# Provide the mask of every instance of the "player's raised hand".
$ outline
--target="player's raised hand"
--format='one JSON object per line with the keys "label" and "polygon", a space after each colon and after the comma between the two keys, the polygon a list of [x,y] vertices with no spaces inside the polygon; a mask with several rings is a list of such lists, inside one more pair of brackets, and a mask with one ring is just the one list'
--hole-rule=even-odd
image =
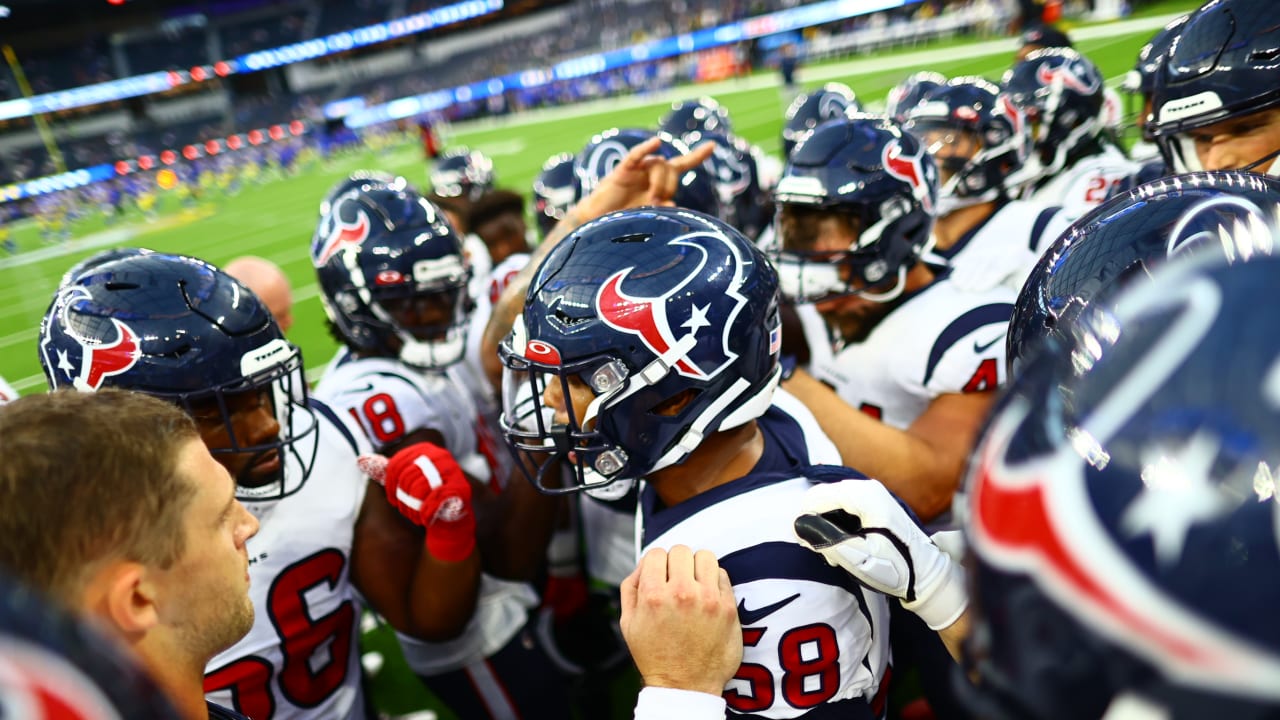
{"label": "player's raised hand", "polygon": [[379,455],[364,455],[359,460],[362,469],[373,479],[383,484],[389,502],[411,521],[426,528],[426,548],[434,557],[447,562],[461,561],[470,555],[475,545],[475,517],[471,507],[472,493],[471,486],[453,456],[445,449],[427,441],[404,447],[389,460]]}
{"label": "player's raised hand", "polygon": [[719,696],[741,664],[743,651],[741,632],[732,585],[712,553],[703,549],[695,553],[687,547],[677,545],[668,552],[659,548],[649,550],[621,586],[621,630],[646,685],[699,691]]}
{"label": "player's raised hand", "polygon": [[801,543],[822,555],[832,565],[842,567],[868,588],[899,598],[905,608],[915,613],[935,631],[949,627],[963,614],[968,604],[963,568],[935,545],[881,483],[867,480],[852,480],[818,485],[807,490],[800,514],[794,522],[794,531]]}
{"label": "player's raised hand", "polygon": [[594,190],[577,205],[576,212],[582,223],[613,211],[642,206],[671,205],[682,176],[708,159],[714,150],[714,143],[706,142],[684,155],[669,159],[655,154],[663,141],[656,136],[633,147],[618,165],[605,176]]}

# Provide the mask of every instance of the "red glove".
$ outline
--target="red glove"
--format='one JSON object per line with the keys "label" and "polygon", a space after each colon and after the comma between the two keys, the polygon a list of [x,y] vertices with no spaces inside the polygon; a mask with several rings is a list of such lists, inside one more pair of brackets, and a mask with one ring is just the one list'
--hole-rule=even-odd
{"label": "red glove", "polygon": [[469,556],[475,547],[475,516],[471,508],[471,486],[456,461],[447,450],[431,443],[423,442],[404,447],[389,460],[379,455],[360,456],[360,467],[373,479],[383,484],[389,502],[411,521],[426,528],[426,546],[429,553],[436,558],[448,562],[458,562]]}

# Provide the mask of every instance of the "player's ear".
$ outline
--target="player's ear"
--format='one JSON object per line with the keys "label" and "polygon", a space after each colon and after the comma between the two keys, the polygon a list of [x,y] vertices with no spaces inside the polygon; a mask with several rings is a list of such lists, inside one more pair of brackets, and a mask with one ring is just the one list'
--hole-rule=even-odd
{"label": "player's ear", "polygon": [[91,584],[97,587],[92,608],[99,617],[130,641],[144,634],[160,623],[157,603],[158,587],[154,573],[140,563],[129,561],[116,561],[104,569]]}

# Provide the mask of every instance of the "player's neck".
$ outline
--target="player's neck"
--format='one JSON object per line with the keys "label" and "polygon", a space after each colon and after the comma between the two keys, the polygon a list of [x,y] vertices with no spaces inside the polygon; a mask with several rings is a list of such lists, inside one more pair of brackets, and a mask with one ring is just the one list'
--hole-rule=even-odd
{"label": "player's neck", "polygon": [[135,648],[148,673],[183,717],[192,720],[206,720],[208,715],[203,686],[204,669],[209,658],[200,659],[191,657],[179,647],[177,642],[167,642],[151,636],[141,642],[149,646],[144,650],[141,646]]}
{"label": "player's neck", "polygon": [[957,209],[936,221],[933,231],[936,249],[942,251],[949,250],[966,234],[990,217],[996,207],[995,200]]}
{"label": "player's neck", "polygon": [[665,507],[671,507],[709,490],[747,475],[759,460],[763,452],[764,440],[757,423],[752,421],[740,427],[716,433],[706,438],[685,462],[654,473],[648,478]]}

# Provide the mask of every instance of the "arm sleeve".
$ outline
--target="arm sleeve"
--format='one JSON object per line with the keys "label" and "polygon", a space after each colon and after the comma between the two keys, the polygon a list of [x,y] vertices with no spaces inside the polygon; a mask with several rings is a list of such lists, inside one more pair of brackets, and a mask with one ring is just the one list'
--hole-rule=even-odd
{"label": "arm sleeve", "polygon": [[674,717],[683,720],[724,720],[726,711],[726,703],[723,697],[695,691],[658,687],[645,687],[640,691],[634,714],[634,720],[669,720]]}

